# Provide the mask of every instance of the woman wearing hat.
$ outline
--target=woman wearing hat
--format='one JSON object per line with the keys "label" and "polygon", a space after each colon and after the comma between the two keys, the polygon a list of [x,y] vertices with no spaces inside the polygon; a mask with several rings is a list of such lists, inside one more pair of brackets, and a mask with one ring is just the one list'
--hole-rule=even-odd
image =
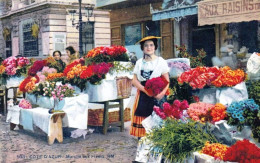
{"label": "woman wearing hat", "polygon": [[165,98],[165,94],[169,86],[169,84],[165,87],[163,91],[156,96],[152,98],[144,88],[145,82],[149,79],[162,76],[169,82],[169,74],[168,76],[169,69],[166,61],[161,57],[156,56],[155,52],[158,47],[157,39],[161,37],[148,36],[137,42],[141,44],[141,49],[143,52],[143,58],[139,59],[136,63],[133,73],[134,73],[133,81],[132,82],[134,86],[138,89],[135,101],[133,108],[131,124],[130,134],[139,138],[145,136],[145,130],[141,124],[143,120],[151,114],[153,110],[153,106],[161,100]]}

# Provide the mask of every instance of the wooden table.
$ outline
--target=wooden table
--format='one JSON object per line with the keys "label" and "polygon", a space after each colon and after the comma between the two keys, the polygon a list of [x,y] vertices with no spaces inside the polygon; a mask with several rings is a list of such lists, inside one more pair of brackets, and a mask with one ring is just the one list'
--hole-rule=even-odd
{"label": "wooden table", "polygon": [[[109,101],[99,102],[90,102],[93,103],[103,104],[104,106],[103,123],[103,134],[107,134],[107,131],[109,123],[109,119],[108,115],[109,115],[108,113],[109,109],[114,108],[118,108],[119,106],[119,115],[120,131],[123,132],[124,130],[124,110],[123,97],[122,99],[108,100]],[[118,102],[118,104],[110,104],[110,102]]]}
{"label": "wooden table", "polygon": [[[47,134],[48,144],[51,145],[54,143],[54,142],[56,138],[58,142],[61,143],[63,142],[63,136],[62,123],[62,119],[65,115],[65,113],[63,112],[59,112],[57,113],[53,113],[52,117],[51,118],[49,132],[51,133]],[[14,130],[14,129],[17,125],[13,123],[10,123],[10,130]],[[23,126],[19,124],[19,126],[18,124],[19,129],[23,129]]]}

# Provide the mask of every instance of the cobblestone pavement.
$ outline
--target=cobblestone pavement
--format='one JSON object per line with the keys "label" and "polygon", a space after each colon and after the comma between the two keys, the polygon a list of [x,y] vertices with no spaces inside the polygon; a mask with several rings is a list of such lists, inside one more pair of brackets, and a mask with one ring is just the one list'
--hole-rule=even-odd
{"label": "cobblestone pavement", "polygon": [[9,127],[9,123],[5,123],[5,117],[0,115],[0,163],[10,163],[17,162],[15,163],[34,162],[66,162],[70,163],[74,162],[99,163],[130,163],[134,160],[136,152],[137,144],[137,139],[134,137],[129,135],[130,122],[125,122],[125,132],[119,132],[119,128],[111,128],[106,135],[100,134],[96,128],[94,133],[86,135],[85,139],[82,137],[74,139],[69,137],[70,132],[68,131],[71,129],[65,129],[64,134],[64,139],[62,144],[59,144],[56,140],[53,145],[48,145],[47,140],[47,135],[41,132],[33,133],[28,131],[16,129],[16,127],[14,131],[10,131]]}

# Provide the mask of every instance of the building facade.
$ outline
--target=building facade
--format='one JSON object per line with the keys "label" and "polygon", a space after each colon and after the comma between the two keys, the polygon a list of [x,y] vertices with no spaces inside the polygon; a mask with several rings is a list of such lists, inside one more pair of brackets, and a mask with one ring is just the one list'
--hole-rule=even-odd
{"label": "building facade", "polygon": [[[73,46],[78,52],[79,48],[79,32],[77,28],[78,17],[77,13],[75,16],[74,27],[72,24],[72,15],[68,12],[73,9],[78,11],[79,6],[77,0],[11,0],[2,0],[0,4],[0,55],[4,58],[11,56],[15,56],[19,55],[28,57],[41,58],[51,55],[53,51],[60,50],[65,57],[65,48],[68,46]],[[110,20],[108,11],[95,9],[90,17],[85,16],[84,6],[87,4],[91,4],[95,5],[95,1],[90,0],[82,2],[83,24],[83,30],[82,34],[83,42],[83,51],[86,53],[93,48],[99,46],[110,46]]]}
{"label": "building facade", "polygon": [[[212,66],[211,58],[220,55],[220,48],[229,44],[234,45],[234,50],[235,52],[239,51],[241,47],[245,46],[250,49],[247,51],[250,53],[260,50],[260,24],[259,20],[253,19],[240,21],[235,19],[227,19],[231,21],[222,24],[221,21],[209,24],[201,25],[198,24],[199,19],[198,14],[198,4],[202,0],[159,0],[155,1],[139,0],[125,0],[113,1],[97,0],[97,7],[101,9],[110,9],[111,33],[111,44],[119,44],[124,45],[131,51],[138,53],[139,59],[142,55],[140,49],[134,43],[139,39],[147,35],[154,35],[162,37],[160,44],[161,46],[159,52],[165,59],[177,57],[177,53],[174,45],[185,45],[187,48],[189,53],[195,56],[197,55],[196,49],[203,49],[207,52],[206,63],[207,66]],[[228,0],[227,5],[235,3],[244,3],[240,0]],[[254,1],[243,4],[245,9],[251,9],[247,7]],[[216,0],[203,0],[210,5],[214,1],[219,2]],[[257,9],[259,2],[254,2]],[[256,9],[258,12],[260,20],[260,11]],[[210,7],[205,10],[211,11]],[[227,2],[223,0],[222,2]]]}

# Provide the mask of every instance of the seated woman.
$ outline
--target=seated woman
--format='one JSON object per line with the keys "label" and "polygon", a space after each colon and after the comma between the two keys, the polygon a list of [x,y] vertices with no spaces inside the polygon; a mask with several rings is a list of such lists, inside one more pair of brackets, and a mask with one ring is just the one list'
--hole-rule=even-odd
{"label": "seated woman", "polygon": [[59,73],[62,72],[63,72],[64,68],[65,70],[66,65],[61,59],[61,52],[57,50],[58,51],[54,51],[53,54],[54,59],[56,60],[59,65],[58,64],[58,68],[57,66],[56,68]]}
{"label": "seated woman", "polygon": [[65,49],[67,54],[69,58],[68,62],[69,64],[74,60],[79,58],[78,52],[77,54],[76,52],[72,46],[69,46]]}

